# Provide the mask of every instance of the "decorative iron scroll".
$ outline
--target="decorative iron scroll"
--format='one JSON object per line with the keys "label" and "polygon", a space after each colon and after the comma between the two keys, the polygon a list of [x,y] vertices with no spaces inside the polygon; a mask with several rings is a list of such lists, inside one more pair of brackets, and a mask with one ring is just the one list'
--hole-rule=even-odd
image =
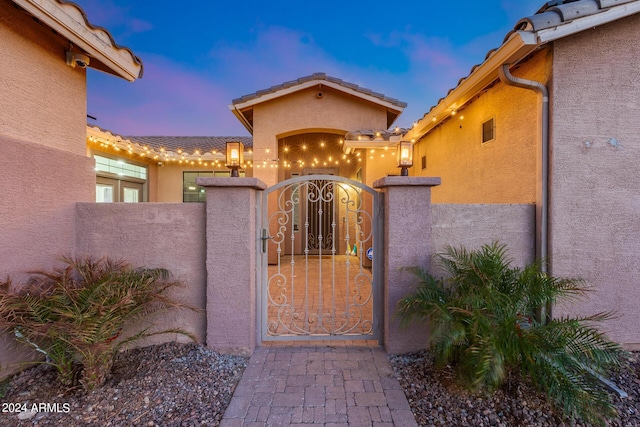
{"label": "decorative iron scroll", "polygon": [[283,186],[269,194],[268,214],[265,226],[270,232],[271,238],[270,251],[275,250],[277,261],[268,267],[265,296],[266,313],[266,336],[305,336],[370,335],[374,334],[374,285],[371,265],[364,251],[373,247],[374,225],[372,211],[373,195],[356,186],[337,180],[309,177]]}

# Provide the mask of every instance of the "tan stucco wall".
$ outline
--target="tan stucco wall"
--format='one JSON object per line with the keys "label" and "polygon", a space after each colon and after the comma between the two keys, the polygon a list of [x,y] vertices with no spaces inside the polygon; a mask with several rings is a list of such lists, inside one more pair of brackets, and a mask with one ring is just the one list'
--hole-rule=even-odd
{"label": "tan stucco wall", "polygon": [[86,117],[86,77],[85,70],[79,68],[73,69],[65,64],[65,50],[69,48],[66,40],[56,35],[45,26],[37,23],[7,0],[0,0],[0,58],[0,135],[51,147],[81,155],[85,153]]}
{"label": "tan stucco wall", "polygon": [[640,65],[640,16],[636,15],[555,43],[552,100],[552,142],[551,244],[553,274],[582,277],[595,290],[588,300],[557,313],[591,314],[602,311],[615,310],[618,316],[605,324],[610,337],[631,347],[640,348],[640,281],[640,192],[638,184],[640,180]]}
{"label": "tan stucco wall", "polygon": [[[189,310],[173,310],[157,314],[131,329],[153,325],[152,330],[162,330],[172,328],[181,328],[195,335],[201,343],[205,341],[206,325],[206,317],[204,312],[206,300],[205,237],[205,205],[200,203],[176,204],[154,203],[133,204],[127,203],[109,203],[105,204],[79,203],[75,211],[77,228],[76,241],[76,253],[87,254],[98,257],[107,256],[118,259],[123,259],[135,266],[166,268],[171,271],[173,277],[184,282],[187,286],[173,289],[169,295],[175,299],[201,309],[200,313]],[[175,340],[183,342],[190,340],[183,335],[167,334],[148,340],[144,343],[151,343]]]}
{"label": "tan stucco wall", "polygon": [[157,175],[158,202],[173,203],[181,203],[183,200],[183,175],[184,169],[178,167],[172,166],[163,166],[162,168],[158,168]]}
{"label": "tan stucco wall", "polygon": [[[414,167],[409,171],[412,176],[437,176],[442,178],[442,185],[434,188],[432,193],[433,203],[532,203],[536,201],[536,153],[538,141],[538,123],[537,96],[534,92],[512,87],[496,82],[494,86],[480,95],[468,105],[428,134],[416,144],[414,152]],[[546,82],[550,71],[550,53],[544,49],[531,59],[512,71],[514,76]],[[495,129],[495,140],[482,144],[482,123],[494,117]],[[422,169],[421,156],[426,156],[427,169]]]}
{"label": "tan stucco wall", "polygon": [[[264,160],[276,159],[278,151],[278,138],[282,138],[299,133],[326,132],[345,135],[348,131],[356,129],[387,129],[387,113],[384,107],[360,99],[329,88],[323,87],[323,98],[316,97],[317,88],[310,88],[256,105],[253,112],[254,122],[253,142],[254,146],[254,164]],[[255,168],[252,175],[270,186],[278,182],[278,170],[274,168]]]}
{"label": "tan stucco wall", "polygon": [[362,173],[362,177],[364,185],[372,186],[374,181],[386,176],[391,176],[400,175],[401,170],[397,166],[397,160],[395,156],[395,150],[389,150],[389,153],[384,156],[386,157],[379,157],[383,150],[374,150],[377,151],[373,154],[364,149],[361,154],[364,160],[360,163],[363,164]]}

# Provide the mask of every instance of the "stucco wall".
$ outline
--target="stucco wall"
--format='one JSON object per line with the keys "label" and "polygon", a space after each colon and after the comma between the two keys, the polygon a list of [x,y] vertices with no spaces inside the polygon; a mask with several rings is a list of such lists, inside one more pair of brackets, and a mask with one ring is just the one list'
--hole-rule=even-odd
{"label": "stucco wall", "polygon": [[[442,185],[434,188],[432,195],[433,203],[534,203],[536,199],[536,153],[538,141],[538,128],[537,95],[533,92],[497,83],[427,135],[416,144],[414,154],[414,166],[409,174],[416,176],[438,176],[442,178]],[[511,72],[516,76],[546,82],[550,71],[550,60],[548,51],[544,50]],[[495,129],[495,140],[482,144],[482,123],[494,117]],[[426,155],[426,169],[422,169],[421,157]]]}
{"label": "stucco wall", "polygon": [[[206,330],[206,317],[204,313],[206,297],[205,238],[205,205],[200,203],[178,204],[150,203],[138,204],[120,203],[106,204],[80,203],[76,207],[77,239],[76,253],[87,254],[98,257],[107,256],[128,261],[135,266],[167,268],[175,278],[185,282],[186,287],[173,289],[170,294],[175,299],[201,309],[200,313],[189,310],[173,310],[155,315],[136,327],[154,325],[153,330],[173,328],[181,328],[194,334],[200,342],[204,342]],[[174,340],[184,342],[190,340],[182,335],[169,334],[157,337],[144,343],[160,342]]]}
{"label": "stucco wall", "polygon": [[68,47],[68,42],[43,25],[37,23],[28,15],[19,10],[10,0],[0,0],[0,58],[0,135],[28,141],[81,155],[85,154],[86,116],[86,77],[85,70],[79,68],[73,69],[65,64],[65,51]]}
{"label": "stucco wall", "polygon": [[555,43],[552,97],[552,191],[551,196],[552,268],[555,275],[583,277],[595,291],[586,302],[559,310],[557,314],[572,313],[585,315],[614,309],[618,316],[604,325],[610,337],[631,347],[640,348],[640,291],[640,192],[638,184],[640,180],[640,65],[640,16],[635,15]]}
{"label": "stucco wall", "polygon": [[[323,88],[324,97],[320,98],[316,97],[317,88],[310,88],[260,104],[256,105],[254,109],[254,132],[253,136],[254,150],[254,163],[258,163],[264,159],[273,159],[277,157],[278,150],[277,143],[280,138],[303,132],[326,132],[346,134],[347,131],[357,129],[387,129],[387,117],[386,108],[340,92],[330,88]],[[270,186],[278,182],[278,170],[274,168],[255,168],[252,175]],[[269,153],[265,152],[268,147]]]}
{"label": "stucco wall", "polygon": [[[10,276],[16,285],[25,281],[28,271],[52,268],[58,256],[73,253],[75,241],[74,202],[79,201],[89,201],[95,198],[93,160],[84,156],[0,136],[0,232],[0,280]],[[14,345],[8,340],[0,339],[0,377],[6,374],[3,369],[25,358],[14,353]]]}
{"label": "stucco wall", "polygon": [[158,197],[157,202],[174,203],[176,202],[181,203],[183,200],[183,175],[184,169],[172,166],[163,166],[162,168],[158,168],[157,175],[157,187],[159,190],[157,193]]}
{"label": "stucco wall", "polygon": [[[374,181],[386,176],[400,175],[401,170],[397,167],[396,151],[395,150],[388,150],[384,158],[380,157],[380,152],[378,149],[373,155],[364,150],[362,155],[365,160],[358,164],[363,164],[362,173],[363,183],[369,186],[372,186]],[[435,186],[432,191],[436,188]]]}
{"label": "stucco wall", "polygon": [[[535,205],[529,204],[495,204],[491,205],[477,204],[432,204],[432,247],[436,253],[442,252],[446,246],[461,247],[471,250],[477,249],[484,244],[489,244],[496,241],[506,245],[514,266],[522,267],[534,260]],[[437,274],[443,272],[435,263],[432,267]]]}

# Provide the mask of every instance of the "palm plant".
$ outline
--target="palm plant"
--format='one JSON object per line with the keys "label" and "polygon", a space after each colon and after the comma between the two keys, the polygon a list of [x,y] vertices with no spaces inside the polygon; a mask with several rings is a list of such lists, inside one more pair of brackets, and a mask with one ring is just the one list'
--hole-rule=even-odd
{"label": "palm plant", "polygon": [[66,385],[71,385],[82,371],[80,381],[87,391],[102,385],[110,371],[115,352],[123,345],[146,336],[164,333],[181,333],[192,337],[188,333],[175,329],[149,333],[146,329],[126,339],[118,339],[124,327],[155,312],[173,307],[187,307],[174,301],[165,294],[168,289],[183,284],[170,278],[170,273],[164,269],[133,268],[125,262],[103,258],[96,260],[89,257],[75,259],[63,258],[66,267],[49,272],[45,271],[35,272],[27,284],[14,290],[10,280],[0,283],[0,329],[12,331],[19,341],[31,346],[46,355],[46,362],[57,368],[61,382]]}
{"label": "palm plant", "polygon": [[398,313],[405,323],[416,317],[430,321],[431,329],[430,342],[437,362],[440,366],[449,363],[456,367],[460,378],[471,389],[493,390],[503,385],[511,372],[520,372],[530,379],[535,386],[546,393],[556,406],[562,409],[566,416],[600,424],[615,411],[608,394],[596,376],[606,374],[607,370],[625,364],[626,354],[619,345],[610,341],[595,328],[595,323],[611,317],[607,312],[584,317],[547,319],[543,316],[543,308],[560,301],[571,301],[584,295],[587,290],[582,280],[556,278],[541,272],[538,264],[528,265],[522,269],[512,267],[504,245],[494,243],[482,246],[477,252],[448,247],[444,253],[438,255],[438,260],[448,274],[447,278],[436,278],[420,267],[406,268],[418,278],[417,290],[399,302]]}

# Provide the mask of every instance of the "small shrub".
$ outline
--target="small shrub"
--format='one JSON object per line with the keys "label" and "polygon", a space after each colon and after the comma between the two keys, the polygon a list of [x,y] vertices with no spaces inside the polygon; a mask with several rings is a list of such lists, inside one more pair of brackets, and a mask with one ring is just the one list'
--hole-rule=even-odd
{"label": "small shrub", "polygon": [[0,283],[0,328],[15,335],[17,340],[34,348],[46,356],[45,362],[56,367],[61,382],[68,387],[79,380],[87,391],[102,385],[110,371],[115,352],[123,345],[146,336],[165,333],[181,333],[193,337],[188,333],[175,329],[149,333],[144,330],[125,340],[119,339],[122,329],[136,320],[170,307],[187,307],[168,298],[165,292],[170,288],[183,285],[180,281],[172,280],[168,271],[164,269],[133,268],[125,262],[104,258],[96,260],[89,257],[75,259],[66,257],[62,259],[66,267],[49,271],[34,272],[28,283],[14,290],[10,280]]}
{"label": "small shrub", "polygon": [[4,399],[6,395],[9,388],[10,379],[8,378],[0,382],[0,399]]}
{"label": "small shrub", "polygon": [[439,280],[421,268],[408,268],[418,279],[417,290],[400,301],[397,311],[405,323],[416,317],[429,320],[431,328],[430,342],[438,364],[452,364],[457,370],[459,378],[471,389],[493,390],[504,384],[510,372],[519,372],[529,378],[535,386],[544,392],[570,418],[579,418],[602,425],[607,417],[616,413],[608,394],[595,375],[606,375],[608,368],[623,366],[626,354],[619,345],[608,340],[592,325],[609,317],[608,312],[577,318],[544,319],[541,308],[560,300],[573,300],[584,295],[587,290],[580,279],[560,279],[541,273],[538,265],[533,264],[521,269],[512,267],[504,245],[494,243],[473,251],[449,247],[437,258],[450,277]]}

